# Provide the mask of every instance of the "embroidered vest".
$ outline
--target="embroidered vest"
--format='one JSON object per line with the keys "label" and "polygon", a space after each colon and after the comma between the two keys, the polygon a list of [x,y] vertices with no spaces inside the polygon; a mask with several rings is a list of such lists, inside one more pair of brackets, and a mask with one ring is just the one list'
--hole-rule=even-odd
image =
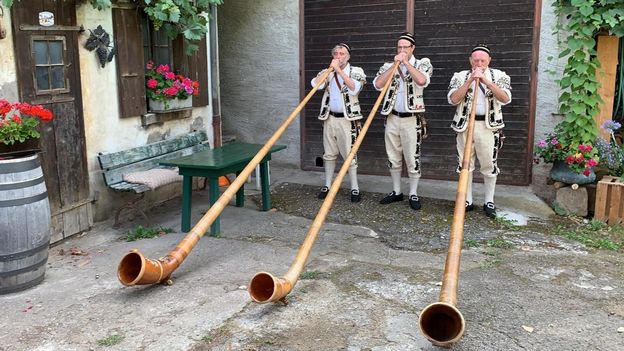
{"label": "embroidered vest", "polygon": [[[366,82],[366,76],[362,68],[353,66],[351,66],[349,77],[360,82],[361,84],[360,90],[354,95],[349,95],[348,88],[345,83],[342,85],[341,94],[344,114],[346,120],[358,120],[363,118],[358,97],[359,93]],[[331,73],[324,84],[325,86],[325,91],[321,101],[321,107],[318,119],[321,120],[327,120],[330,111],[329,106],[330,94],[329,83],[329,79],[333,77]],[[324,69],[321,74],[325,71]]]}
{"label": "embroidered vest", "polygon": [[[406,104],[405,109],[409,112],[425,112],[423,93],[425,86],[420,86],[414,81],[409,73],[404,75],[404,79],[406,86],[406,91],[407,95],[405,100]],[[396,102],[398,89],[399,90],[401,77],[397,70],[387,91],[382,104],[381,113],[383,115],[388,115],[394,107]],[[424,58],[415,61],[414,66],[417,69],[428,77],[431,77],[433,69],[431,62],[428,58]],[[379,76],[392,67],[393,63],[385,63],[380,69],[376,76]]]}
{"label": "embroidered vest", "polygon": [[[487,88],[485,89],[486,103],[486,112],[485,117],[486,127],[491,130],[503,129],[504,125],[502,110],[502,104],[494,97],[493,92]],[[463,101],[458,104],[456,110],[451,126],[454,131],[459,133],[465,131],[467,127],[467,123],[472,106],[474,93],[473,90],[474,85],[471,85]],[[488,68],[485,72],[486,78],[490,80],[495,84],[506,92],[511,100],[511,92],[510,77],[504,72],[496,69]],[[471,71],[467,70],[454,74],[449,86],[449,104],[451,93],[463,85],[469,78]],[[483,93],[480,90],[479,94]]]}

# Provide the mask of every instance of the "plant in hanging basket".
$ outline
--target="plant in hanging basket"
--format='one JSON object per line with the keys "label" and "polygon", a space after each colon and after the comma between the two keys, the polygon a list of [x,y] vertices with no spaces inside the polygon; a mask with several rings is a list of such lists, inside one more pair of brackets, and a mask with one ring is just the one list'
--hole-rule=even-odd
{"label": "plant in hanging basket", "polygon": [[160,101],[164,103],[164,107],[168,109],[174,100],[189,100],[193,95],[198,96],[199,83],[179,74],[172,72],[169,66],[164,64],[157,65],[150,61],[146,65],[147,70],[146,75],[147,97],[152,101]]}
{"label": "plant in hanging basket", "polygon": [[599,169],[608,175],[619,177],[621,181],[624,181],[624,145],[621,145],[615,137],[615,133],[622,127],[621,123],[613,120],[607,120],[601,126],[601,128],[609,133],[609,141],[605,141],[599,138],[597,139],[596,146],[601,161]]}
{"label": "plant in hanging basket", "polygon": [[20,102],[11,103],[4,99],[0,99],[0,146],[4,152],[19,151],[25,148],[20,146],[30,141],[37,141],[40,137],[38,126],[40,122],[48,122],[53,119],[53,115],[51,111],[40,105],[32,105]]}

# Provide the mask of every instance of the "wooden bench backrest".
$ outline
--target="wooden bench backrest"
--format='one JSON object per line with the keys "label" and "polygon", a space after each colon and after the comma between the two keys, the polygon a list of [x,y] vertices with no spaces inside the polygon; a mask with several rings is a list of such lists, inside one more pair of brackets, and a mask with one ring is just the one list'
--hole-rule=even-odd
{"label": "wooden bench backrest", "polygon": [[106,154],[102,153],[98,155],[98,159],[101,169],[104,170],[104,179],[107,185],[115,184],[119,182],[123,181],[123,175],[133,172],[143,171],[157,167],[158,163],[161,161],[191,154],[207,147],[203,143],[206,139],[206,134],[200,131],[186,134],[172,139],[164,140],[141,146],[129,149]]}

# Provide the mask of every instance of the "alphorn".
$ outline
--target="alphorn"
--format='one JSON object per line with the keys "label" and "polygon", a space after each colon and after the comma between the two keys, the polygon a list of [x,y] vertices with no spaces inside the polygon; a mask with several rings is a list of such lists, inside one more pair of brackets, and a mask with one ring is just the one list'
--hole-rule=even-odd
{"label": "alphorn", "polygon": [[248,291],[252,300],[258,303],[264,303],[278,301],[286,302],[285,298],[293,289],[302,271],[317,236],[331,207],[345,175],[354,157],[362,142],[364,137],[387,90],[399,64],[398,60],[391,69],[391,73],[390,77],[384,86],[371,111],[342,166],[338,174],[333,182],[323,203],[308,232],[304,241],[299,250],[293,263],[287,273],[281,279],[267,272],[259,272],[254,275],[248,287]]}
{"label": "alphorn", "polygon": [[[424,308],[419,317],[419,323],[421,331],[432,344],[443,347],[449,347],[460,339],[465,329],[465,321],[460,311],[456,308],[459,271],[465,215],[465,205],[473,140],[477,97],[479,89],[474,88],[473,101],[468,123],[461,170],[460,172],[454,210],[454,219],[451,226],[448,250],[445,265],[442,284],[438,302],[433,303]],[[476,79],[477,88],[480,80]]]}
{"label": "alphorn", "polygon": [[226,190],[199,221],[168,255],[157,260],[147,258],[136,249],[125,255],[118,266],[118,278],[125,286],[152,284],[168,281],[172,273],[183,262],[190,252],[227,205],[262,160],[313,95],[325,81],[333,70],[330,66],[319,78],[318,82],[276,131]]}

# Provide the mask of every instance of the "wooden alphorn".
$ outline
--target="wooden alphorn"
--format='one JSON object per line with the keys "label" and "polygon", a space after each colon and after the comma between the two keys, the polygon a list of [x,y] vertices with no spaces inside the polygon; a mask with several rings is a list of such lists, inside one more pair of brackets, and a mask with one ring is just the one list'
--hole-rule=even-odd
{"label": "wooden alphorn", "polygon": [[476,79],[471,110],[468,123],[461,170],[459,178],[454,210],[454,218],[451,226],[448,251],[445,264],[439,301],[429,305],[420,313],[419,322],[421,332],[431,343],[437,346],[449,347],[461,338],[465,329],[465,321],[460,311],[456,308],[457,300],[458,281],[465,215],[465,206],[468,184],[471,155],[472,150],[477,98],[479,90],[479,79]]}
{"label": "wooden alphorn", "polygon": [[168,255],[157,260],[147,258],[136,249],[125,255],[118,266],[118,277],[122,284],[129,286],[151,284],[168,281],[173,271],[177,269],[211,225],[220,214],[262,160],[310,99],[313,95],[326,80],[333,70],[330,66],[319,78],[316,85],[299,104],[241,172],[226,190],[185,237]]}
{"label": "wooden alphorn", "polygon": [[267,272],[262,272],[256,273],[249,284],[248,291],[252,300],[258,303],[263,303],[280,300],[285,302],[285,298],[294,287],[302,271],[317,236],[333,203],[345,175],[363,140],[379,106],[391,82],[399,63],[398,60],[391,68],[391,75],[384,86],[364,124],[359,135],[356,139],[338,174],[333,182],[323,203],[308,232],[304,241],[299,250],[293,263],[287,273],[281,279]]}

